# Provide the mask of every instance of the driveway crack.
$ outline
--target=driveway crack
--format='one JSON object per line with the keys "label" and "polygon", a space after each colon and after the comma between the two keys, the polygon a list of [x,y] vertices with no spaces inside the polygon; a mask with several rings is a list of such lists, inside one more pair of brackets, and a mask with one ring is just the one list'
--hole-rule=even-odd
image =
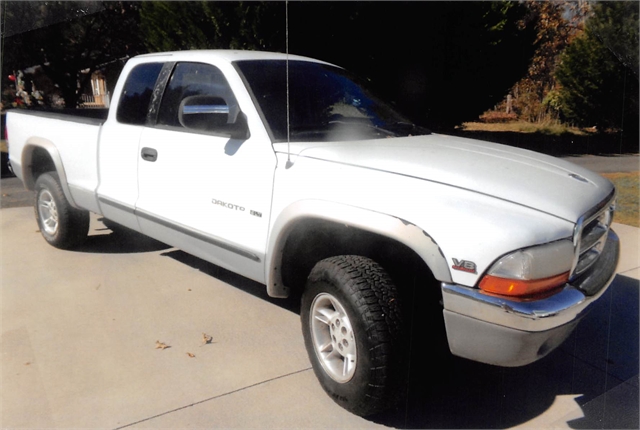
{"label": "driveway crack", "polygon": [[160,413],[134,422],[114,428],[114,430],[118,430],[126,428],[145,422],[182,410],[230,395],[274,381],[308,371],[312,369],[311,366],[307,368],[303,369],[269,379],[250,385],[205,399],[186,405]]}

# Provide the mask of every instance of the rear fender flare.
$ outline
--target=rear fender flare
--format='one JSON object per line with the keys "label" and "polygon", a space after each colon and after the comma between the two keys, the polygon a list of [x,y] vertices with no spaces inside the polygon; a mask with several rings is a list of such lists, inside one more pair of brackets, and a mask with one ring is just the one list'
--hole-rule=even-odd
{"label": "rear fender flare", "polygon": [[21,158],[23,178],[23,183],[28,190],[34,190],[37,177],[35,174],[33,163],[33,157],[36,150],[41,149],[45,151],[51,160],[60,180],[60,184],[67,200],[73,207],[78,208],[70,192],[64,167],[61,157],[55,145],[49,140],[38,137],[33,137],[26,141]]}

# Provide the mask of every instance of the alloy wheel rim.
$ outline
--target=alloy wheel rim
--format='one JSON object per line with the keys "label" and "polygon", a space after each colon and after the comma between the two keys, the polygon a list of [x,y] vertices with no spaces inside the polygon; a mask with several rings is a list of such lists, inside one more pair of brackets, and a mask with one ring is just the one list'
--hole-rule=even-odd
{"label": "alloy wheel rim", "polygon": [[341,303],[333,295],[326,293],[321,293],[313,300],[310,316],[311,335],[315,353],[326,373],[334,380],[339,383],[345,383],[353,378],[357,365],[357,353],[354,330],[347,314]]}
{"label": "alloy wheel rim", "polygon": [[42,227],[46,234],[53,235],[57,232],[59,224],[57,207],[54,199],[51,193],[47,190],[41,190],[38,200],[38,209]]}

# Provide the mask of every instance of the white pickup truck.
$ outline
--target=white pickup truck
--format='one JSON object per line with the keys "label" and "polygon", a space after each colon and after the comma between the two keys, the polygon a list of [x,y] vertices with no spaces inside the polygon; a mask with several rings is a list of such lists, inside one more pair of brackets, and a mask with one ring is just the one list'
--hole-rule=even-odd
{"label": "white pickup truck", "polygon": [[[618,259],[619,242],[611,227],[616,189],[607,179],[557,158],[490,143],[434,134],[407,121],[345,70],[321,61],[284,54],[238,51],[187,51],[136,56],[127,63],[116,86],[108,115],[101,119],[44,112],[10,111],[6,118],[12,168],[28,190],[35,190],[35,214],[44,239],[60,249],[76,246],[88,235],[89,211],[266,285],[269,296],[280,297],[301,294],[301,319],[306,348],[320,384],[335,401],[355,414],[370,415],[393,404],[406,376],[407,342],[427,346],[435,334],[411,330],[415,321],[434,315],[443,320],[449,347],[454,355],[500,366],[521,366],[539,359],[560,345],[611,282]],[[414,304],[415,293],[427,290],[433,299]],[[409,318],[407,309],[419,310]]]}

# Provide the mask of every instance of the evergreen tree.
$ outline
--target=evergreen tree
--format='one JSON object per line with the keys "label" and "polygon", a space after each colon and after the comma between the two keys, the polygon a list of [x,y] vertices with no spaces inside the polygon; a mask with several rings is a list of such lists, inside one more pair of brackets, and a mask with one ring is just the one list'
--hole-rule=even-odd
{"label": "evergreen tree", "polygon": [[577,125],[584,126],[595,126],[602,130],[608,129],[623,130],[626,135],[638,136],[638,45],[638,2],[600,2],[594,6],[593,15],[586,21],[584,33],[579,36],[565,49],[555,74],[557,80],[561,87],[558,92],[558,100],[563,116]]}
{"label": "evergreen tree", "polygon": [[195,49],[238,49],[284,51],[285,4],[281,2],[225,2],[203,1],[178,2],[172,1],[148,1],[142,3],[140,14],[141,30],[146,47],[153,52]]}

